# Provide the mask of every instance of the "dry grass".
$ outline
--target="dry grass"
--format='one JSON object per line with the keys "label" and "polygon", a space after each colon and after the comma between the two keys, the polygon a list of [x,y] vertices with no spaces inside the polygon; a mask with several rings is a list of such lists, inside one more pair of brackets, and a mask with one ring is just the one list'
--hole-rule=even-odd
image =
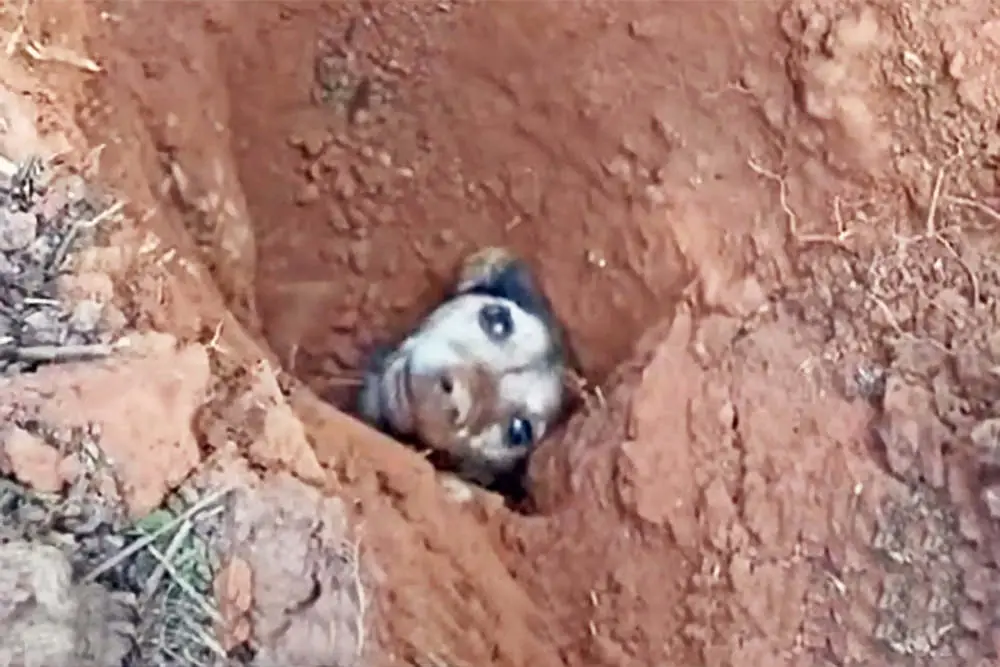
{"label": "dry grass", "polygon": [[134,542],[87,575],[93,580],[102,569],[114,568],[124,560],[131,560],[137,586],[140,623],[137,640],[144,663],[151,666],[196,665],[228,661],[227,653],[216,639],[214,629],[223,621],[214,599],[213,585],[219,566],[218,558],[199,526],[218,522],[224,507],[223,502],[230,490],[224,489],[208,494],[183,508],[184,500],[175,499],[176,509],[160,509],[138,522],[132,533]]}
{"label": "dry grass", "polygon": [[79,442],[80,456],[86,470],[66,495],[38,494],[9,479],[0,479],[0,536],[37,540],[56,545],[66,551],[82,584],[97,583],[108,589],[135,596],[138,625],[127,631],[137,642],[129,664],[157,667],[229,663],[227,656],[215,638],[213,629],[221,618],[215,606],[212,587],[218,562],[200,527],[218,521],[228,489],[209,494],[181,510],[162,509],[131,525],[121,519],[126,513],[120,499],[107,496],[107,476],[113,475],[102,456],[92,456],[84,450],[93,449],[94,442]]}

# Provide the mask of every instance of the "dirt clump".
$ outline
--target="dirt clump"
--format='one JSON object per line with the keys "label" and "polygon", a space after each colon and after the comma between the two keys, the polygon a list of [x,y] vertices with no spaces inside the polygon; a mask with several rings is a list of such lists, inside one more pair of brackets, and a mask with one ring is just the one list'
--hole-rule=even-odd
{"label": "dirt clump", "polygon": [[[7,423],[32,419],[53,425],[89,424],[100,431],[105,454],[115,462],[129,506],[138,519],[157,507],[167,492],[182,482],[201,461],[198,445],[190,426],[195,411],[204,401],[209,374],[208,360],[202,348],[190,347],[182,350],[166,350],[155,356],[110,361],[106,363],[44,369],[34,374],[7,381],[0,388]],[[18,458],[53,457],[39,452],[28,457],[23,446],[10,453],[15,474],[19,471]],[[145,392],[122,392],[121,387],[144,386]],[[149,424],[158,424],[156,431],[149,431]]]}
{"label": "dirt clump", "polygon": [[0,586],[0,598],[4,602],[0,620],[4,631],[0,643],[0,662],[9,665],[37,665],[41,667],[60,667],[72,665],[103,667],[121,663],[131,650],[131,641],[127,633],[119,635],[119,627],[128,627],[132,607],[116,599],[103,587],[97,584],[76,583],[72,581],[71,565],[65,554],[54,546],[15,540],[0,544],[0,563],[3,573],[3,582]]}
{"label": "dirt clump", "polygon": [[[530,570],[537,597],[564,601],[559,617],[578,619],[567,638],[571,664],[607,663],[627,656],[637,664],[676,660],[676,664],[741,664],[752,659],[783,663],[820,657],[830,628],[814,627],[835,597],[830,581],[837,571],[824,572],[827,551],[854,563],[870,557],[863,545],[873,529],[880,499],[892,485],[864,448],[873,409],[863,402],[849,402],[800,369],[810,358],[814,335],[786,314],[777,314],[716,359],[698,358],[699,343],[707,335],[688,313],[681,313],[667,331],[653,335],[641,375],[609,395],[600,421],[595,414],[576,417],[574,444],[565,452],[546,447],[535,461],[538,481],[553,486],[554,457],[573,456],[572,472],[557,488],[569,487],[549,499],[544,525],[529,526],[521,537],[524,577]],[[606,543],[584,551],[572,536],[585,525],[608,525]],[[569,590],[572,581],[589,583],[575,595]],[[686,377],[681,387],[661,378]],[[640,618],[658,618],[657,625],[642,623]]]}
{"label": "dirt clump", "polygon": [[[334,664],[351,664],[366,655],[365,641],[370,630],[366,616],[368,582],[359,562],[358,544],[346,541],[349,530],[343,505],[336,499],[322,496],[288,475],[279,475],[241,493],[234,501],[227,538],[233,542],[227,550],[234,559],[229,565],[227,593],[230,599],[242,597],[245,602],[233,608],[251,616],[244,620],[244,636],[235,635],[232,639],[250,640],[248,631],[251,627],[259,648],[252,663],[261,667],[294,664],[319,664],[332,660]],[[241,624],[237,618],[226,622],[231,627]],[[247,581],[246,573],[252,573],[251,581]]]}

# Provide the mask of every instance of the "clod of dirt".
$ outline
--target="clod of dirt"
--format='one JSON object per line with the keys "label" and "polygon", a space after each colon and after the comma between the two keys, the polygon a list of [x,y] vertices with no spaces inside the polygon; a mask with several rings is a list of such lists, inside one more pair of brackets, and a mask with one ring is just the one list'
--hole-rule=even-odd
{"label": "clod of dirt", "polygon": [[43,144],[39,136],[35,123],[37,111],[27,100],[5,86],[0,86],[0,155],[15,163],[28,159],[37,153],[39,146]]}
{"label": "clod of dirt", "polygon": [[[823,382],[801,370],[812,355],[810,336],[793,320],[783,315],[734,341],[704,368],[698,358],[699,322],[682,310],[667,331],[652,331],[640,342],[637,356],[620,386],[608,394],[606,407],[571,419],[568,439],[544,444],[532,466],[532,487],[541,492],[546,519],[518,533],[525,558],[514,569],[519,578],[530,576],[539,597],[561,601],[553,613],[560,619],[590,618],[589,624],[568,622],[560,628],[569,664],[727,664],[776,664],[801,640],[813,647],[850,641],[852,629],[817,628],[807,640],[801,632],[839,603],[826,576],[847,577],[849,591],[867,591],[868,583],[849,577],[843,563],[826,575],[823,563],[803,556],[827,548],[845,562],[871,562],[864,525],[873,520],[873,506],[894,483],[869,459],[863,445],[874,410],[864,401],[849,402],[825,390]],[[583,544],[577,536],[583,525],[605,537],[599,543]]]}
{"label": "clod of dirt", "polygon": [[307,482],[322,483],[324,475],[301,422],[289,405],[279,384],[277,375],[268,363],[261,361],[255,365],[243,382],[233,387],[223,406],[218,409],[222,418],[206,430],[205,439],[212,447],[220,450],[233,441],[253,463],[268,469],[274,468],[287,470]]}
{"label": "clod of dirt", "polygon": [[887,379],[882,418],[877,426],[890,470],[904,479],[915,481],[925,481],[937,489],[945,484],[945,468],[940,445],[948,440],[947,429],[934,416],[934,403],[932,394],[926,389],[909,383],[899,377],[894,376]]}
{"label": "clod of dirt", "polygon": [[[230,565],[229,576],[224,584],[224,599],[252,598],[253,610],[250,615],[256,652],[252,665],[259,667],[327,664],[342,667],[362,664],[369,629],[366,614],[370,595],[359,558],[358,545],[350,539],[343,505],[283,473],[263,481],[255,488],[245,488],[237,492],[231,511],[226,551],[235,559]],[[252,579],[234,574],[246,567],[252,571]],[[235,604],[233,612],[246,605]]]}
{"label": "clod of dirt", "polygon": [[1000,467],[1000,419],[986,419],[976,425],[971,432],[970,437],[974,445],[981,464],[994,467]]}
{"label": "clod of dirt", "polygon": [[67,480],[63,478],[61,469],[62,458],[57,450],[49,445],[41,438],[13,425],[4,435],[0,452],[9,464],[0,468],[6,474],[10,474],[32,488],[45,493],[53,493],[59,491]]}
{"label": "clod of dirt", "polygon": [[0,247],[0,251],[7,252],[25,249],[35,238],[37,225],[34,214],[20,211],[5,211],[0,213]]}
{"label": "clod of dirt", "polygon": [[[100,429],[102,447],[120,477],[129,507],[135,517],[142,516],[157,506],[166,492],[183,480],[200,460],[198,445],[191,428],[194,413],[205,400],[209,378],[209,362],[201,346],[188,346],[174,350],[165,350],[143,356],[125,354],[92,364],[76,364],[43,368],[34,374],[12,377],[0,383],[0,403],[7,418],[28,416],[51,424],[72,426],[89,422]],[[51,460],[56,457],[36,451],[30,455],[32,460]],[[28,457],[25,447],[21,446],[13,452],[23,460]],[[44,483],[53,484],[54,480],[44,476]],[[126,389],[142,387],[142,392]]]}
{"label": "clod of dirt", "polygon": [[[807,3],[793,3],[785,16],[798,13],[802,26],[796,30],[785,27],[798,51],[793,58],[791,72],[798,89],[800,106],[806,115],[818,121],[825,131],[827,146],[834,158],[844,162],[852,162],[864,168],[872,168],[880,164],[889,146],[888,132],[879,122],[879,110],[871,107],[871,90],[877,86],[869,63],[884,50],[886,40],[874,9],[868,7],[833,18],[820,14]],[[814,150],[820,146],[806,146]]]}
{"label": "clod of dirt", "polygon": [[44,544],[16,540],[0,544],[0,664],[39,667],[112,667],[120,665],[132,648],[130,630],[133,626],[130,607],[99,585],[72,583],[70,562],[59,549]]}

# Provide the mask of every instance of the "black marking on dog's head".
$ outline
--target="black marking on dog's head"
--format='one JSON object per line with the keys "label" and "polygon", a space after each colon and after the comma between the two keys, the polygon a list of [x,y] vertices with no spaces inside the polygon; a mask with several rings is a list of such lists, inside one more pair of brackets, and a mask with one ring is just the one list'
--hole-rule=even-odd
{"label": "black marking on dog's head", "polygon": [[359,416],[367,423],[378,430],[395,439],[399,436],[385,417],[382,402],[382,397],[379,385],[380,379],[394,350],[391,345],[380,343],[374,346],[367,356],[362,373],[362,386],[357,395],[355,407]]}
{"label": "black marking on dog's head", "polygon": [[509,300],[521,309],[543,321],[552,331],[557,342],[556,351],[561,356],[564,352],[564,334],[548,297],[542,290],[528,264],[522,258],[509,258],[499,270],[491,271],[457,291],[457,294],[479,294]]}
{"label": "black marking on dog's head", "polygon": [[538,285],[530,269],[523,260],[516,258],[509,261],[497,271],[493,272],[460,290],[459,294],[481,294],[509,300],[528,313],[547,321],[552,317],[552,307]]}

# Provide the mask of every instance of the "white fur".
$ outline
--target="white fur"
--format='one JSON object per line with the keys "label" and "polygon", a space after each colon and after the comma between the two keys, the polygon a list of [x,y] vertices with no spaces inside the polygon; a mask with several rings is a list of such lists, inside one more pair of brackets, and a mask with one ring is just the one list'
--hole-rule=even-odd
{"label": "white fur", "polygon": [[[417,330],[403,342],[394,354],[381,378],[384,415],[395,429],[403,433],[411,432],[414,427],[413,409],[400,385],[407,364],[412,375],[434,377],[449,369],[473,365],[490,370],[497,383],[497,395],[504,408],[531,422],[536,441],[542,437],[561,408],[564,394],[562,367],[554,361],[553,348],[556,343],[548,324],[508,300],[484,295],[464,294],[449,300],[429,315]],[[528,447],[512,448],[507,442],[507,424],[497,423],[477,434],[458,433],[457,437],[467,439],[469,453],[475,460],[469,462],[472,467],[486,466],[508,469],[527,454]],[[499,342],[489,337],[480,327],[479,314],[482,306],[496,303],[510,308],[514,328],[510,338]],[[456,384],[451,396],[461,420],[470,411],[473,398],[466,388]]]}

